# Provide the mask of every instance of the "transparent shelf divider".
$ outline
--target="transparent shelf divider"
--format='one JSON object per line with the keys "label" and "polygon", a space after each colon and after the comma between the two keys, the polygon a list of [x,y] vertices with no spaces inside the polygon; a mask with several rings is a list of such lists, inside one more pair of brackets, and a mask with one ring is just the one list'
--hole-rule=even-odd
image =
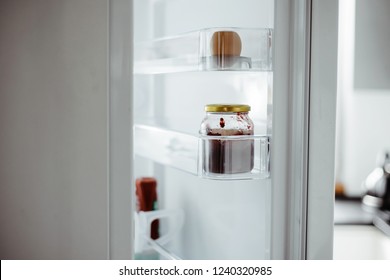
{"label": "transparent shelf divider", "polygon": [[135,44],[134,53],[135,63],[134,74],[152,74],[195,71],[272,71],[272,29],[225,28],[208,28],[171,37],[157,39],[152,41],[142,42]]}
{"label": "transparent shelf divider", "polygon": [[175,168],[205,179],[224,180],[240,180],[263,179],[268,178],[270,174],[269,169],[270,148],[269,137],[260,135],[244,136],[202,136],[192,135],[159,127],[144,125],[134,125],[134,150],[136,155],[144,157],[164,165]]}

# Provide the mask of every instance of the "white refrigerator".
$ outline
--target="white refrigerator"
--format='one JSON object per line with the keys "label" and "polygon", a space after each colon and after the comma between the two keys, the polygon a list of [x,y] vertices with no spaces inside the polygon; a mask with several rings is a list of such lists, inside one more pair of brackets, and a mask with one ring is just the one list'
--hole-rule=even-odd
{"label": "white refrigerator", "polygon": [[[162,259],[331,259],[333,242],[334,162],[337,75],[338,1],[302,0],[212,0],[136,0],[132,1],[110,1],[109,14],[109,144],[109,258]],[[206,115],[205,106],[212,104],[244,104],[250,106],[249,115],[255,125],[251,135],[232,136],[220,135],[211,137],[200,133],[201,124]],[[212,142],[225,143],[224,153],[232,153],[217,164],[234,163],[250,157],[250,168],[245,170],[210,172],[208,162],[215,152],[210,146]],[[141,184],[153,180],[153,211],[140,211],[140,194],[136,187],[136,180]],[[241,140],[251,144],[250,156],[237,149]],[[234,34],[233,42],[218,38],[222,34]],[[231,54],[227,54],[229,45],[238,46]],[[157,229],[157,236],[150,236]]]}

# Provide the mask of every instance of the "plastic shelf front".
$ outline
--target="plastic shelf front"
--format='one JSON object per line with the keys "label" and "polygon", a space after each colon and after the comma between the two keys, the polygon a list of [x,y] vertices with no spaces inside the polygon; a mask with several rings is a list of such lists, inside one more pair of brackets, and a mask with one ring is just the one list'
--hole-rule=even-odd
{"label": "plastic shelf front", "polygon": [[134,125],[134,148],[135,154],[149,159],[161,164],[175,168],[205,179],[226,180],[240,180],[263,179],[268,178],[270,174],[269,169],[270,147],[268,136],[253,135],[249,136],[202,136],[192,135],[159,127],[144,125]]}
{"label": "plastic shelf front", "polygon": [[219,28],[210,28],[192,32],[177,36],[164,38],[135,44],[134,59],[135,59],[134,74],[152,74],[193,71],[272,71],[272,54],[271,50],[272,34],[272,29]]}

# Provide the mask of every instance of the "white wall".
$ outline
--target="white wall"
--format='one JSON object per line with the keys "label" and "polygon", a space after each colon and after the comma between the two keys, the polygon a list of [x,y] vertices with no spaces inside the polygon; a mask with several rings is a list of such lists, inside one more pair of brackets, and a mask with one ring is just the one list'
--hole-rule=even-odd
{"label": "white wall", "polygon": [[103,259],[108,257],[107,164],[107,102],[106,65],[107,51],[107,0],[71,0],[63,1],[41,0],[1,0],[0,5],[0,197],[0,259]]}
{"label": "white wall", "polygon": [[390,150],[390,131],[389,127],[390,113],[390,87],[389,83],[390,71],[390,55],[389,51],[390,39],[390,1],[384,0],[353,0],[349,1],[341,1],[340,12],[340,43],[339,56],[340,60],[339,73],[338,132],[336,173],[338,181],[344,184],[348,195],[356,196],[362,194],[361,183],[376,165],[377,154],[386,150]]}

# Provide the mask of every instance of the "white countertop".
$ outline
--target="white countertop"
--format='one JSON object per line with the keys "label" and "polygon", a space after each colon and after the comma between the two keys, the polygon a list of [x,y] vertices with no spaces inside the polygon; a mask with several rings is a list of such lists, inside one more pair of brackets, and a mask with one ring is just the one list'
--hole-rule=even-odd
{"label": "white countertop", "polygon": [[390,260],[390,237],[385,234],[374,226],[366,225],[334,225],[334,260],[340,260],[344,259],[351,260],[374,260],[385,259]]}

